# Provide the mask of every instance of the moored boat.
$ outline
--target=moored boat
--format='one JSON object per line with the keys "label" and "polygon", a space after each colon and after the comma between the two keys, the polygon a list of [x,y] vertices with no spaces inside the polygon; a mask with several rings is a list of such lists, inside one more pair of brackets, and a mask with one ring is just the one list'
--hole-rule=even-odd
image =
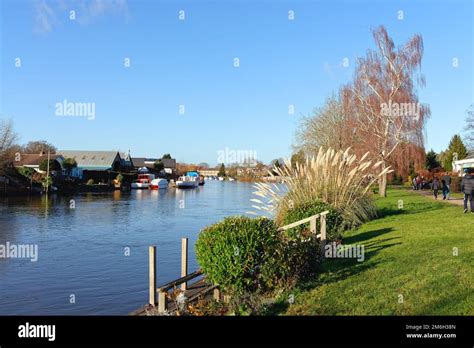
{"label": "moored boat", "polygon": [[150,184],[150,187],[149,187],[151,190],[166,189],[168,188],[168,182],[166,179],[160,178],[156,178],[158,179],[153,179]]}
{"label": "moored boat", "polygon": [[193,188],[198,186],[199,184],[199,174],[196,172],[187,172],[186,175],[179,177],[177,181],[176,182],[176,187],[179,188]]}
{"label": "moored boat", "polygon": [[138,179],[131,183],[131,189],[147,189],[150,187],[151,183],[151,181],[155,179],[155,178],[154,174],[139,174],[138,177]]}

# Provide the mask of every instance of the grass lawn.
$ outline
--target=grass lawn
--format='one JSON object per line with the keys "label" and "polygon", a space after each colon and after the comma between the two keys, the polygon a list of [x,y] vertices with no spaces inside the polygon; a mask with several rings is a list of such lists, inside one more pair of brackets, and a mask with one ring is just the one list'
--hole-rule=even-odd
{"label": "grass lawn", "polygon": [[[365,224],[359,230],[348,233],[344,240],[344,244],[363,244],[365,248],[365,261],[359,262],[354,259],[327,259],[323,263],[321,272],[317,279],[285,294],[281,298],[269,311],[270,314],[303,315],[474,315],[474,214],[462,214],[462,207],[424,197],[405,189],[390,189],[387,198],[376,198],[380,218]],[[403,200],[404,206],[402,210],[397,209],[399,199]],[[452,255],[456,247],[458,251],[458,256]]]}

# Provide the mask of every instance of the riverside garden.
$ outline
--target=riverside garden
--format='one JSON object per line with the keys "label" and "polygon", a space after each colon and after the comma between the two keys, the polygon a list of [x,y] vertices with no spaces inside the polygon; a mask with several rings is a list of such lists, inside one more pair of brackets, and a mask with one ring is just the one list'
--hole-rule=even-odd
{"label": "riverside garden", "polygon": [[[229,217],[201,231],[195,246],[197,260],[208,281],[219,286],[229,301],[202,301],[184,308],[180,314],[209,315],[474,315],[474,215],[463,213],[462,207],[449,201],[435,201],[430,195],[419,194],[430,190],[429,183],[434,177],[451,176],[453,198],[458,196],[460,176],[453,168],[454,161],[468,158],[474,148],[474,107],[469,108],[466,128],[472,132],[465,137],[471,145],[465,146],[460,135],[454,135],[447,149],[439,153],[425,150],[426,125],[431,113],[429,106],[418,101],[417,87],[423,87],[425,79],[420,72],[423,53],[423,41],[421,35],[415,35],[398,48],[382,26],[372,31],[377,49],[368,51],[367,56],[357,60],[353,80],[343,86],[310,116],[303,118],[297,130],[293,156],[283,164],[273,169],[271,174],[281,179],[282,184],[256,183],[252,213],[258,216]],[[319,240],[306,224],[282,232],[281,227],[318,214],[326,211],[327,237],[325,246],[363,251],[360,257],[328,257]],[[413,177],[423,178],[427,191],[412,190]]]}
{"label": "riverside garden", "polygon": [[[381,164],[350,154],[350,150],[338,152],[330,149],[320,151],[317,157],[302,163],[293,164],[289,162],[276,172],[287,179],[284,189],[279,184],[256,184],[254,207],[257,214],[273,211],[273,217],[230,217],[201,231],[196,247],[197,259],[208,280],[218,285],[228,297],[228,301],[203,300],[180,309],[179,315],[473,315],[474,290],[472,284],[474,265],[474,219],[472,214],[463,214],[460,206],[433,199],[414,190],[408,185],[389,185],[386,198],[377,196],[375,183],[383,172],[376,176],[368,175]],[[282,232],[277,228],[313,215],[327,210],[328,244],[335,243],[339,246],[364,246],[364,259],[325,257],[320,248],[320,242],[304,225]]]}

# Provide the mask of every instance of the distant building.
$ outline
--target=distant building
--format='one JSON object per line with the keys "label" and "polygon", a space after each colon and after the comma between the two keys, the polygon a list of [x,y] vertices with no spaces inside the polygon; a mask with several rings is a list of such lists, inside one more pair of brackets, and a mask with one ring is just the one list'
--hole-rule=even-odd
{"label": "distant building", "polygon": [[457,172],[461,175],[463,174],[463,170],[467,168],[474,168],[474,157],[456,161],[453,162],[453,171],[456,172]]}
{"label": "distant building", "polygon": [[[43,161],[48,159],[48,154],[43,152],[39,154],[20,154],[20,161],[14,161],[14,166],[18,168],[19,167],[23,167],[32,168],[38,172],[42,173],[43,171],[40,170],[40,165]],[[49,156],[50,160],[56,161],[60,167],[64,159],[63,155],[58,154],[50,154]]]}
{"label": "distant building", "polygon": [[164,166],[164,172],[171,175],[176,173],[176,160],[174,159],[167,159],[149,158],[145,158],[133,157],[132,160],[134,168],[137,170],[141,168],[145,167],[149,169],[154,169],[154,165],[156,161],[161,160]]}
{"label": "distant building", "polygon": [[129,151],[128,153],[120,153],[121,161],[121,166],[123,170],[130,170],[134,169],[134,166],[132,158]]}
{"label": "distant building", "polygon": [[204,170],[198,170],[198,173],[202,176],[208,177],[209,176],[218,176],[219,170],[216,170],[206,169]]}
{"label": "distant building", "polygon": [[[108,179],[108,172],[113,171],[121,171],[123,162],[119,152],[117,151],[59,151],[59,154],[63,156],[64,159],[71,158],[75,160],[77,164],[77,167],[72,169],[71,176],[81,179],[85,179],[87,177],[94,177],[102,179]],[[107,172],[107,176],[103,174]]]}

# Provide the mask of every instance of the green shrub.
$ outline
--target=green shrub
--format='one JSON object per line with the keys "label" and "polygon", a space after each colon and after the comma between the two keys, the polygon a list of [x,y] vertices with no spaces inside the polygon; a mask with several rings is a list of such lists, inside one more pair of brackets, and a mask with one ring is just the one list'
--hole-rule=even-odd
{"label": "green shrub", "polygon": [[[319,201],[311,203],[307,203],[293,207],[281,210],[277,218],[278,225],[287,225],[320,213],[324,211],[330,211],[326,216],[327,239],[330,241],[342,239],[342,234],[345,226],[343,218],[341,214],[329,204]],[[305,231],[309,230],[309,223],[307,223],[291,229],[287,231],[289,237],[294,238],[300,236]],[[319,230],[319,223],[318,228]]]}
{"label": "green shrub", "polygon": [[201,232],[195,246],[197,260],[203,271],[211,282],[218,284],[227,292],[238,298],[249,293],[256,293],[261,294],[271,292],[282,286],[292,285],[316,272],[320,257],[320,245],[315,235],[306,230],[291,238],[283,231],[278,231],[277,226],[273,221],[266,218],[228,217],[222,221],[206,228]]}
{"label": "green shrub", "polygon": [[86,183],[86,185],[94,185],[94,179],[89,179]]}
{"label": "green shrub", "polygon": [[200,232],[195,248],[197,260],[208,279],[212,282],[221,286],[228,292],[240,294],[259,290],[268,291],[277,277],[278,255],[281,245],[281,238],[275,223],[271,220],[264,218],[253,219],[245,217],[228,217],[222,221],[206,228]]}

